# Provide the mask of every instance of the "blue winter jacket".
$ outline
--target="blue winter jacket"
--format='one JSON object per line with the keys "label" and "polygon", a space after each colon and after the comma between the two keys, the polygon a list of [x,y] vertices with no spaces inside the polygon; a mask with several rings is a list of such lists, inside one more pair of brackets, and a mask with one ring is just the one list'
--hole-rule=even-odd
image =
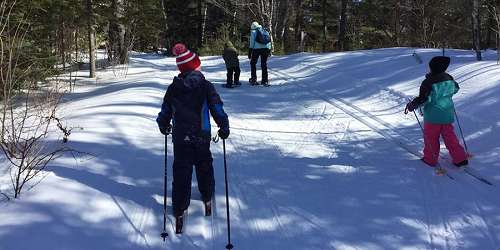
{"label": "blue winter jacket", "polygon": [[272,43],[270,42],[267,44],[262,44],[257,42],[256,40],[257,30],[262,30],[262,27],[260,27],[256,29],[252,29],[250,35],[250,41],[249,48],[252,49],[263,49],[268,48],[266,49],[271,49]]}
{"label": "blue winter jacket", "polygon": [[219,127],[224,130],[229,130],[229,124],[228,117],[223,108],[223,103],[212,83],[205,79],[204,75],[198,71],[190,71],[192,72],[183,73],[174,78],[172,83],[168,88],[163,100],[162,108],[156,120],[160,128],[166,128],[172,119],[173,126],[172,133],[174,143],[177,140],[202,139],[209,142],[211,136],[210,113]]}

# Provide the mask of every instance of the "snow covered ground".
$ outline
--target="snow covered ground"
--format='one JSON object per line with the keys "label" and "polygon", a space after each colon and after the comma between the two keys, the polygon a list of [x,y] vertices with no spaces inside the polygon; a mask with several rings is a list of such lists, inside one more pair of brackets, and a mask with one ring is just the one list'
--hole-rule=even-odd
{"label": "snow covered ground", "polygon": [[[225,81],[225,68],[221,57],[202,57],[203,71],[219,90],[231,123],[231,137],[227,140],[232,237],[236,249],[473,249],[500,249],[500,100],[500,69],[493,52],[485,53],[486,61],[476,62],[473,52],[457,50],[446,52],[453,59],[449,71],[460,84],[461,90],[454,98],[469,149],[475,156],[470,167],[495,185],[489,186],[463,172],[448,170],[455,180],[436,176],[418,160],[422,139],[420,128],[412,114],[404,115],[403,110],[408,98],[417,94],[430,58],[440,54],[441,50],[417,49],[424,62],[418,65],[409,48],[392,48],[341,53],[317,54],[304,53],[287,56],[273,56],[269,61],[271,88],[245,85],[234,90],[220,87]],[[216,174],[216,208],[214,217],[205,217],[195,181],[185,234],[181,237],[174,235],[171,215],[167,227],[170,236],[165,244],[160,237],[162,226],[163,163],[164,140],[154,123],[166,88],[176,73],[175,59],[136,53],[132,58],[127,77],[110,70],[99,72],[97,81],[81,79],[75,92],[66,95],[61,111],[70,126],[84,128],[73,132],[69,142],[74,149],[94,153],[95,158],[76,161],[70,156],[59,159],[50,166],[48,176],[20,200],[0,203],[0,250],[70,249],[225,249],[226,231],[222,143],[212,144]],[[249,79],[249,61],[241,57],[242,79]],[[449,157],[443,148],[441,164],[449,166]],[[169,142],[169,176],[171,178],[172,146]]]}

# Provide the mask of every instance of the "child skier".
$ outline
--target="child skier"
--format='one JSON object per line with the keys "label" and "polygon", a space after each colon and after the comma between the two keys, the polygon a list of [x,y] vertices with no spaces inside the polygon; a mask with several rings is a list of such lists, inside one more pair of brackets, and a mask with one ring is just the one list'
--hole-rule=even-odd
{"label": "child skier", "polygon": [[453,125],[454,119],[454,105],[452,96],[459,91],[459,86],[450,75],[445,72],[450,63],[450,57],[439,56],[431,59],[429,63],[430,72],[426,76],[420,87],[419,96],[407,104],[405,110],[405,114],[413,111],[421,105],[424,105],[423,109],[424,117],[424,156],[421,161],[433,167],[437,166],[440,149],[440,136],[442,136],[446,147],[451,155],[454,165],[460,167],[468,165],[468,155],[460,144],[455,134]]}
{"label": "child skier", "polygon": [[[189,50],[182,44],[176,44],[171,51],[176,55],[176,61],[180,74],[174,78],[172,83],[168,88],[164,97],[161,111],[156,119],[161,133],[167,135],[172,131],[172,139],[174,146],[173,181],[172,186],[172,198],[173,210],[176,221],[176,233],[182,233],[183,216],[190,203],[192,170],[195,165],[198,186],[205,206],[205,215],[209,216],[211,212],[211,200],[214,193],[215,182],[210,148],[211,132],[209,112],[219,127],[218,133],[221,138],[226,139],[229,135],[229,123],[227,114],[223,111],[223,102],[211,82],[207,81],[200,71],[201,63],[197,55]],[[171,119],[173,123],[173,129],[170,123]]]}
{"label": "child skier", "polygon": [[223,54],[223,59],[224,59],[227,71],[227,76],[226,87],[231,88],[233,87],[233,84],[237,86],[241,85],[240,84],[239,80],[240,72],[240,68],[239,64],[238,53],[236,49],[231,42],[231,41],[228,40],[225,44]]}

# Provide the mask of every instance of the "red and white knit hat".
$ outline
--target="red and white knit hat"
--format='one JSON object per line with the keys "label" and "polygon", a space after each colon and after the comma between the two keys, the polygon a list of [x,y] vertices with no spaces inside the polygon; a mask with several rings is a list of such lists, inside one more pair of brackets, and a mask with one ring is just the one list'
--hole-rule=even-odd
{"label": "red and white knit hat", "polygon": [[201,66],[201,63],[199,57],[194,53],[187,49],[185,45],[181,43],[177,43],[172,49],[172,53],[176,56],[176,63],[178,68],[181,73],[187,72],[189,71],[200,70]]}

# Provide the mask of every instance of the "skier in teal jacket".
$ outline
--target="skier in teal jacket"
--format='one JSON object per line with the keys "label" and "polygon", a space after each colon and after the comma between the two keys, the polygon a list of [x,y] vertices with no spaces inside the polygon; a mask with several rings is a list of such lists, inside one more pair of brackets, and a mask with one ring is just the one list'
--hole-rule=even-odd
{"label": "skier in teal jacket", "polygon": [[406,105],[405,113],[412,112],[423,104],[424,124],[424,156],[422,161],[431,166],[436,166],[438,162],[440,147],[440,136],[442,136],[446,147],[451,155],[453,162],[456,166],[464,166],[468,164],[468,154],[460,144],[455,134],[453,125],[454,119],[454,105],[452,96],[458,92],[459,87],[453,77],[445,72],[450,63],[450,57],[439,56],[431,59],[429,63],[430,73],[426,75],[426,79],[422,83],[420,87],[419,96]]}

